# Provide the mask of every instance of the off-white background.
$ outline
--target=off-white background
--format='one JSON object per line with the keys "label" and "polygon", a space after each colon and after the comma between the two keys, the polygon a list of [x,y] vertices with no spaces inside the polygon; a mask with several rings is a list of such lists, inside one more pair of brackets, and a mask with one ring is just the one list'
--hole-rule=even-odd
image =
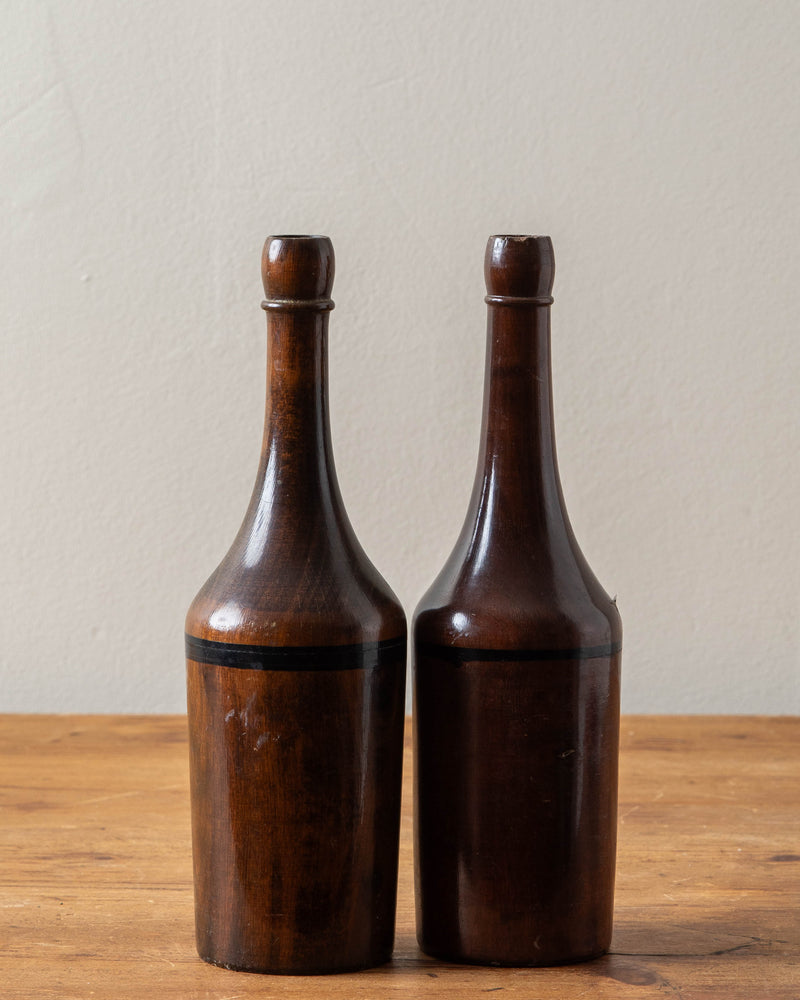
{"label": "off-white background", "polygon": [[798,232],[800,5],[788,2],[378,2],[367,0],[75,2],[3,0],[0,64],[0,198],[2,202],[2,438],[0,710],[181,711],[184,705],[182,620],[190,599],[231,542],[250,494],[260,445],[265,340],[259,271],[260,244],[269,232],[323,232],[334,238],[338,266],[331,340],[332,424],[342,491],[362,543],[411,612],[453,544],[465,511],[477,455],[484,353],[483,250],[490,233],[549,232],[557,252],[554,354],[558,441],[565,492],[576,533],[600,580],[618,598],[625,625],[624,709],[647,712],[800,712],[798,681]]}

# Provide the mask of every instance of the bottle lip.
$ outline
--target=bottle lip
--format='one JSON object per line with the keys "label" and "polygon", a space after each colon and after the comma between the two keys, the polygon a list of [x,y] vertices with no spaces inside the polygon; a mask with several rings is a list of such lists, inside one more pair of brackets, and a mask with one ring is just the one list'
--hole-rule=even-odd
{"label": "bottle lip", "polygon": [[484,262],[484,271],[488,295],[487,300],[493,304],[538,305],[551,305],[555,268],[553,246],[549,235],[494,235],[488,239]]}
{"label": "bottle lip", "polygon": [[332,242],[328,237],[316,235],[269,235],[265,241],[261,261],[261,270],[265,296],[263,308],[291,310],[296,309],[329,310],[333,308],[331,294],[335,270],[335,258]]}

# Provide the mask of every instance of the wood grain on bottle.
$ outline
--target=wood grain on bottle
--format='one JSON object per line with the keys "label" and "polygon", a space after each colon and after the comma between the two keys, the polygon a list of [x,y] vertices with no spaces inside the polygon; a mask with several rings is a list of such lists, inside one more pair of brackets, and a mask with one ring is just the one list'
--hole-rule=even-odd
{"label": "wood grain on bottle", "polygon": [[248,511],[230,551],[194,600],[186,624],[197,946],[202,957],[215,964],[252,971],[313,974],[364,968],[390,959],[394,933],[404,706],[406,627],[401,605],[362,551],[347,518],[334,471],[328,418],[327,338],[335,257],[329,240],[322,237],[270,237],[261,260],[268,325],[267,405],[261,463]]}
{"label": "wood grain on bottle", "polygon": [[621,625],[616,607],[596,580],[578,546],[567,517],[556,462],[550,375],[550,308],[555,259],[548,237],[493,237],[486,248],[486,276],[489,319],[481,456],[467,518],[453,553],[415,614],[415,772],[417,923],[420,946],[431,955],[456,961],[506,965],[548,965],[587,959],[606,952],[611,938],[615,857]]}

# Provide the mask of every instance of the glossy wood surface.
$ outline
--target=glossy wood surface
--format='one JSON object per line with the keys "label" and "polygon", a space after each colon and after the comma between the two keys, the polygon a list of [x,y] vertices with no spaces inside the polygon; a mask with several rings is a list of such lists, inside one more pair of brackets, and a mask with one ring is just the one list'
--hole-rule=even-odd
{"label": "glossy wood surface", "polygon": [[251,500],[238,534],[224,559],[198,594],[187,617],[186,631],[203,639],[273,646],[312,646],[339,645],[391,639],[405,634],[405,618],[397,599],[361,549],[347,516],[337,481],[332,451],[328,405],[328,331],[335,260],[330,240],[323,237],[269,237],[264,246],[262,265],[267,321],[266,409],[261,459]]}
{"label": "glossy wood surface", "polygon": [[457,961],[514,965],[544,965],[584,960],[604,953],[611,941],[614,879],[621,622],[616,608],[588,567],[569,524],[557,470],[550,370],[550,307],[554,268],[552,245],[548,237],[492,237],[487,248],[485,269],[489,315],[481,455],[468,513],[452,555],[416,611],[414,628],[418,935],[422,948],[431,954]]}
{"label": "glossy wood surface", "polygon": [[388,960],[394,931],[405,674],[405,618],[397,600],[360,548],[346,515],[335,476],[328,419],[327,341],[334,263],[331,242],[323,237],[270,237],[265,244],[262,266],[268,327],[267,405],[261,462],[250,505],[230,551],[195,599],[186,620],[197,936],[198,953],[209,962],[250,971],[315,974],[361,968]]}
{"label": "glossy wood surface", "polygon": [[525,1000],[648,1000],[666,997],[705,1000],[796,1000],[800,959],[800,853],[796,828],[800,801],[800,719],[729,717],[623,717],[621,727],[619,849],[615,929],[610,954],[589,963],[546,969],[491,968],[443,963],[421,954],[415,939],[412,860],[411,735],[407,728],[396,947],[390,963],[365,972],[325,977],[267,977],[227,971],[200,961],[194,946],[187,734],[185,717],[0,716],[0,994],[4,1000],[225,1000],[259,998],[436,998],[462,1000],[508,996]]}

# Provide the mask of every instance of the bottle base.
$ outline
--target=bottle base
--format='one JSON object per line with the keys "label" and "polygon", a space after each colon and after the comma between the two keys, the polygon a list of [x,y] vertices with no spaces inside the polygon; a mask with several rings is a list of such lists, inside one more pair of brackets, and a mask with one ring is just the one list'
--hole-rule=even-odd
{"label": "bottle base", "polygon": [[200,958],[206,963],[229,971],[242,972],[253,974],[281,976],[318,976],[335,975],[358,972],[388,964],[392,956],[391,952],[384,956],[378,956],[373,959],[328,967],[311,968],[303,967],[269,967],[243,962],[229,962],[204,955],[198,952]]}
{"label": "bottle base", "polygon": [[419,947],[429,957],[450,963],[488,967],[517,968],[553,967],[582,964],[599,958],[608,953],[608,947],[601,947],[584,953],[544,955],[540,957],[520,956],[504,956],[500,957],[476,954],[465,954],[458,949],[441,948],[428,945],[418,938]]}

